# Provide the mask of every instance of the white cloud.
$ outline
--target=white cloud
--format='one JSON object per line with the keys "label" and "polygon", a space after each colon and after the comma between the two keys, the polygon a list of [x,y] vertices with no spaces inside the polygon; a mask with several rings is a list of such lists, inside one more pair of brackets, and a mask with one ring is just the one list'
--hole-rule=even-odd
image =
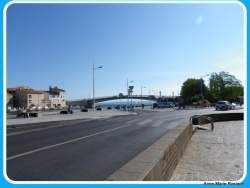
{"label": "white cloud", "polygon": [[196,25],[198,25],[202,24],[204,19],[203,16],[199,15],[201,16],[197,16],[195,22]]}

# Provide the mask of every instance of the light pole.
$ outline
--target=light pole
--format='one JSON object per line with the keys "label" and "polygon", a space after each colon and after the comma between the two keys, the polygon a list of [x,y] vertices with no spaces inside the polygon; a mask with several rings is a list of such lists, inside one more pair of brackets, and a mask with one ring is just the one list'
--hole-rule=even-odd
{"label": "light pole", "polygon": [[102,66],[96,67],[94,67],[94,62],[93,64],[93,108],[95,111],[95,95],[94,82],[94,70],[101,68],[102,68]]}
{"label": "light pole", "polygon": [[129,90],[128,83],[134,82],[132,81],[128,81],[128,78],[127,81],[127,107],[129,103]]}
{"label": "light pole", "polygon": [[203,108],[203,94],[202,87],[203,79],[202,78],[210,75],[208,73],[207,75],[201,76],[200,80],[201,84],[201,108]]}
{"label": "light pole", "polygon": [[141,85],[141,108],[142,106],[142,88],[146,88],[147,87],[142,87]]}

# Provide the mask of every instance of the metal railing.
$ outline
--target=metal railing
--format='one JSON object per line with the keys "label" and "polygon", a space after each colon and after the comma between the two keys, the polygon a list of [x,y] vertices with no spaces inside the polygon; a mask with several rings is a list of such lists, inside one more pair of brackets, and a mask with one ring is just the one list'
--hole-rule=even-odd
{"label": "metal railing", "polygon": [[214,129],[214,122],[212,118],[207,116],[201,115],[195,115],[191,117],[190,116],[189,122],[192,123],[193,126],[193,119],[197,119],[197,124],[199,124],[199,120],[201,119],[209,121],[211,124],[211,131],[215,130]]}

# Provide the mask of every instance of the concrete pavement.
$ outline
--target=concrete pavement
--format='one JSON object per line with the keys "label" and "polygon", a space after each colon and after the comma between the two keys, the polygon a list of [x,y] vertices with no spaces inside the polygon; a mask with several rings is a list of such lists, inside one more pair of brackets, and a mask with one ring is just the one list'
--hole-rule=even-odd
{"label": "concrete pavement", "polygon": [[[218,122],[214,123],[214,131],[204,130],[196,130],[189,143],[170,180],[171,181],[226,181],[228,185],[228,181],[237,181],[244,177],[244,172],[244,121],[231,121],[227,122]],[[210,124],[206,124],[205,127],[210,128]]]}

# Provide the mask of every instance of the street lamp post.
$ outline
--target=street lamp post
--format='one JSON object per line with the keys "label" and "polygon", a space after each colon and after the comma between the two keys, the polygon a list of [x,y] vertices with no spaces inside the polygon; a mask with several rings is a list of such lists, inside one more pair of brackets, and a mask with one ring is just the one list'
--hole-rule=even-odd
{"label": "street lamp post", "polygon": [[142,88],[146,88],[147,87],[142,87],[141,85],[141,108],[142,106]]}
{"label": "street lamp post", "polygon": [[207,75],[201,76],[200,80],[201,84],[201,108],[203,108],[203,94],[202,87],[203,79],[202,78],[210,75],[208,73]]}
{"label": "street lamp post", "polygon": [[95,94],[94,81],[94,70],[101,68],[102,68],[102,66],[96,67],[94,66],[94,62],[93,64],[93,108],[95,111]]}

